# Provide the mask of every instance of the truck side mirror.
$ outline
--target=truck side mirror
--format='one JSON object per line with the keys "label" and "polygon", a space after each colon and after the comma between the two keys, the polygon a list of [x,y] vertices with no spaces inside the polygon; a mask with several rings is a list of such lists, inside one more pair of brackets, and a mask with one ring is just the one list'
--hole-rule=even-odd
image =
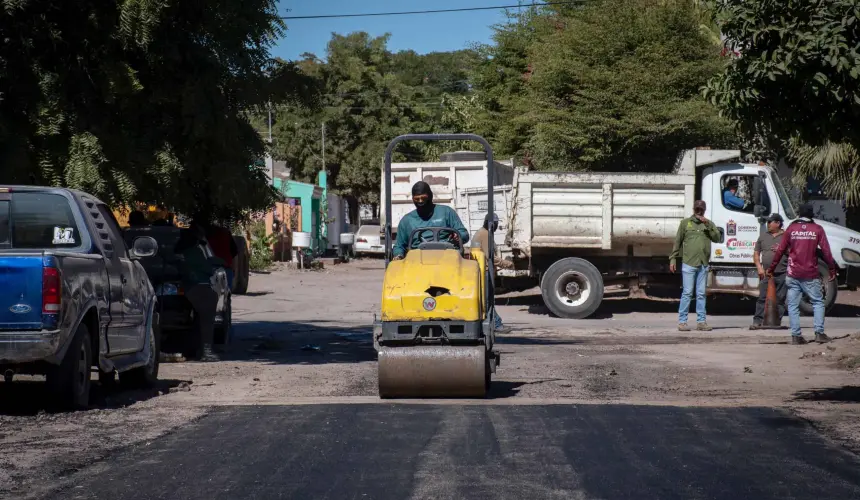
{"label": "truck side mirror", "polygon": [[769,211],[767,207],[761,204],[757,204],[754,208],[754,215],[758,218],[761,223],[765,217],[769,215]]}
{"label": "truck side mirror", "polygon": [[720,235],[719,242],[717,242],[721,244],[725,242],[725,231],[723,227],[719,227],[717,228]]}

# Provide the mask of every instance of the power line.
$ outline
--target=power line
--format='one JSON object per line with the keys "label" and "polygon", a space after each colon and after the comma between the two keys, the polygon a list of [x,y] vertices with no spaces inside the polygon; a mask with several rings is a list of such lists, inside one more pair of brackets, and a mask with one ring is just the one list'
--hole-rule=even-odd
{"label": "power line", "polygon": [[299,20],[320,19],[343,18],[405,15],[428,14],[493,10],[539,6],[556,6],[580,4],[583,0],[572,0],[563,2],[551,2],[511,5],[476,7],[412,11],[389,12],[369,13],[345,14],[316,15],[302,16],[282,16],[281,19],[288,20]]}

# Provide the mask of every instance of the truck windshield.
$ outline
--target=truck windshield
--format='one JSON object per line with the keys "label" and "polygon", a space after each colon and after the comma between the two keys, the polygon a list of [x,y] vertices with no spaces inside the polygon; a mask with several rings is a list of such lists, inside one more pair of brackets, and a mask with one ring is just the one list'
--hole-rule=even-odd
{"label": "truck windshield", "polygon": [[68,199],[60,195],[55,194],[31,192],[14,193],[0,202],[0,248],[27,249],[75,248],[81,244],[81,238]]}
{"label": "truck windshield", "polygon": [[786,190],[783,185],[779,176],[775,172],[771,172],[771,179],[772,179],[782,206],[784,210],[787,220],[793,220],[797,218],[797,216],[791,201]]}

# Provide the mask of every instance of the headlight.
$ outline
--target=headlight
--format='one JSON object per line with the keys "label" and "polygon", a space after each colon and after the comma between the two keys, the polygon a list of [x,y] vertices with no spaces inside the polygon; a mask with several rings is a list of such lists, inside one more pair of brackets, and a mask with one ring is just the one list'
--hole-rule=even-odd
{"label": "headlight", "polygon": [[852,249],[847,248],[843,248],[841,252],[842,257],[845,262],[855,264],[860,264],[860,253]]}
{"label": "headlight", "polygon": [[156,295],[161,296],[179,295],[179,289],[177,285],[169,283],[165,283],[159,285],[156,289]]}

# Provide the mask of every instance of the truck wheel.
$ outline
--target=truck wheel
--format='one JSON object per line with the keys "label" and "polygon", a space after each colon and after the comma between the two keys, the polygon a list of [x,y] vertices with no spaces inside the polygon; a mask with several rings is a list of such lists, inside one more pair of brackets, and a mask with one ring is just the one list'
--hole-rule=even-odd
{"label": "truck wheel", "polygon": [[59,366],[51,366],[46,374],[47,384],[56,405],[63,409],[76,410],[88,408],[91,384],[92,352],[92,347],[90,335],[86,324],[80,324],[63,359]]}
{"label": "truck wheel", "polygon": [[[157,382],[160,363],[160,328],[155,324],[151,324],[147,336],[147,340],[149,343],[149,355],[146,365],[120,374],[120,383],[124,388],[135,389],[146,388],[154,386]],[[153,322],[158,317],[154,315]]]}
{"label": "truck wheel", "polygon": [[554,315],[564,318],[577,319],[586,318],[594,313],[602,302],[604,287],[602,276],[595,266],[582,258],[565,258],[554,263],[545,273],[541,282],[541,291],[545,304]]}
{"label": "truck wheel", "polygon": [[[825,312],[829,312],[835,304],[837,296],[838,286],[837,280],[832,281],[828,281],[829,277],[829,269],[825,263],[819,261],[819,272],[821,277],[824,297]],[[800,307],[801,313],[806,316],[813,316],[813,308],[811,303],[805,295],[801,298]]]}

